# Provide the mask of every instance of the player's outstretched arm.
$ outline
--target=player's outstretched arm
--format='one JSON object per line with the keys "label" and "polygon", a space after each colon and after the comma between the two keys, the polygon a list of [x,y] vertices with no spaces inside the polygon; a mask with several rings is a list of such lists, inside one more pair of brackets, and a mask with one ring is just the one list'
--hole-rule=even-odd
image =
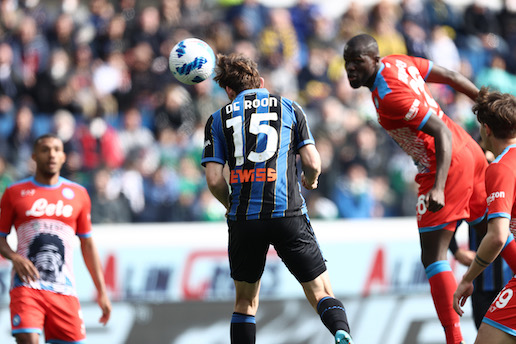
{"label": "player's outstretched arm", "polygon": [[433,113],[421,129],[425,133],[433,137],[434,137],[436,162],[436,171],[434,184],[432,189],[426,194],[426,205],[428,209],[433,212],[439,211],[441,209],[445,206],[445,199],[444,190],[451,162],[452,148],[452,135],[450,130],[440,118]]}
{"label": "player's outstretched arm", "polygon": [[321,172],[321,161],[320,156],[314,144],[307,144],[299,149],[299,153],[301,157],[302,169],[303,170],[302,183],[305,188],[311,190],[317,188],[318,182],[318,178]]}
{"label": "player's outstretched arm", "polygon": [[491,262],[495,260],[503,248],[507,240],[509,233],[509,219],[503,217],[499,217],[489,220],[487,233],[482,240],[478,248],[477,253],[472,263],[460,282],[454,295],[453,306],[456,311],[461,317],[463,313],[462,309],[467,299],[473,293],[473,281]]}
{"label": "player's outstretched arm", "polygon": [[39,279],[39,274],[37,269],[32,262],[28,259],[20,255],[12,250],[7,241],[6,237],[0,236],[0,254],[5,258],[12,261],[14,271],[22,281],[27,283]]}
{"label": "player's outstretched arm", "polygon": [[111,312],[111,304],[107,294],[107,292],[99,256],[93,240],[90,236],[86,238],[81,238],[81,250],[85,264],[91,276],[97,291],[97,302],[102,311],[102,315],[98,322],[106,325],[109,320]]}
{"label": "player's outstretched arm", "polygon": [[462,93],[466,95],[474,101],[478,95],[479,89],[475,86],[473,82],[463,75],[459,73],[445,68],[437,65],[434,65],[429,75],[426,80],[427,82],[447,84],[457,91]]}

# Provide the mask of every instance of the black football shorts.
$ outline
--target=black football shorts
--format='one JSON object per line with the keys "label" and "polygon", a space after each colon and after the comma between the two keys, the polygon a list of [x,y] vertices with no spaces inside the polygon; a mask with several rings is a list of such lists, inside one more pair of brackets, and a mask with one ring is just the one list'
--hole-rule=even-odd
{"label": "black football shorts", "polygon": [[313,280],[326,270],[326,265],[308,218],[304,215],[299,216],[254,220],[228,220],[229,230],[229,256],[231,276],[234,280],[254,283],[260,279],[264,270],[269,245],[272,244],[286,266],[299,282],[307,282]]}

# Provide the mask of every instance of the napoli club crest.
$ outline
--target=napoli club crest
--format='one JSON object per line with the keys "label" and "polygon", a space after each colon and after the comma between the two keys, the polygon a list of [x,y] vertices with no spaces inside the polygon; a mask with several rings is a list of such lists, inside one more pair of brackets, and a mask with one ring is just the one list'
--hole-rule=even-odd
{"label": "napoli club crest", "polygon": [[64,188],[62,191],[62,195],[67,199],[73,199],[75,195],[74,191],[72,189],[68,188]]}

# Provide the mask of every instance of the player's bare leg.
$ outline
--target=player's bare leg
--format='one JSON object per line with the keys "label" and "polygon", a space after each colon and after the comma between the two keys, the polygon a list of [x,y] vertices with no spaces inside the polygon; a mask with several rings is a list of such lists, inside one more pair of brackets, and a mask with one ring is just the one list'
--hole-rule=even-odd
{"label": "player's bare leg", "polygon": [[259,303],[260,279],[254,283],[250,283],[242,281],[234,281],[236,291],[234,311],[231,321],[231,343],[238,344],[254,344],[256,340],[256,324],[255,317]]}
{"label": "player's bare leg", "polygon": [[37,333],[17,333],[19,334],[15,334],[16,343],[19,344],[39,344],[39,334]]}
{"label": "player's bare leg", "polygon": [[485,343],[494,344],[512,344],[516,343],[516,337],[512,336],[507,333],[500,330],[492,326],[485,323],[482,323],[478,331],[477,337],[475,343],[476,344],[487,344]]}

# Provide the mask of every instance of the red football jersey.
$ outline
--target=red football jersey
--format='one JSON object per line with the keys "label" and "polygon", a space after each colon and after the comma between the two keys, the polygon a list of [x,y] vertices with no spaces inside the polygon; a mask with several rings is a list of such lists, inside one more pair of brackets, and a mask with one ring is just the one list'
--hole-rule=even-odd
{"label": "red football jersey", "polygon": [[488,215],[488,220],[497,217],[505,217],[511,220],[510,225],[511,232],[516,236],[516,145],[510,145],[487,167],[485,182],[487,195]]}
{"label": "red football jersey", "polygon": [[380,124],[405,152],[411,156],[416,163],[420,173],[435,172],[436,168],[434,138],[420,131],[432,113],[440,117],[452,133],[453,152],[457,152],[468,142],[473,140],[463,129],[444,114],[439,105],[432,96],[424,80],[430,73],[433,63],[425,59],[401,55],[390,55],[381,59],[381,65],[374,84],[371,89],[373,101],[377,110],[378,120]]}
{"label": "red football jersey", "polygon": [[24,283],[13,273],[11,288],[23,285],[37,289],[41,289],[69,295],[75,295],[73,267],[73,251],[75,234],[81,237],[87,237],[91,235],[91,222],[90,218],[91,202],[88,194],[85,188],[64,178],[60,178],[57,184],[49,186],[38,184],[33,177],[14,184],[5,190],[0,203],[0,235],[7,236],[14,224],[18,240],[17,253],[31,260],[39,270],[40,278],[37,282]]}

